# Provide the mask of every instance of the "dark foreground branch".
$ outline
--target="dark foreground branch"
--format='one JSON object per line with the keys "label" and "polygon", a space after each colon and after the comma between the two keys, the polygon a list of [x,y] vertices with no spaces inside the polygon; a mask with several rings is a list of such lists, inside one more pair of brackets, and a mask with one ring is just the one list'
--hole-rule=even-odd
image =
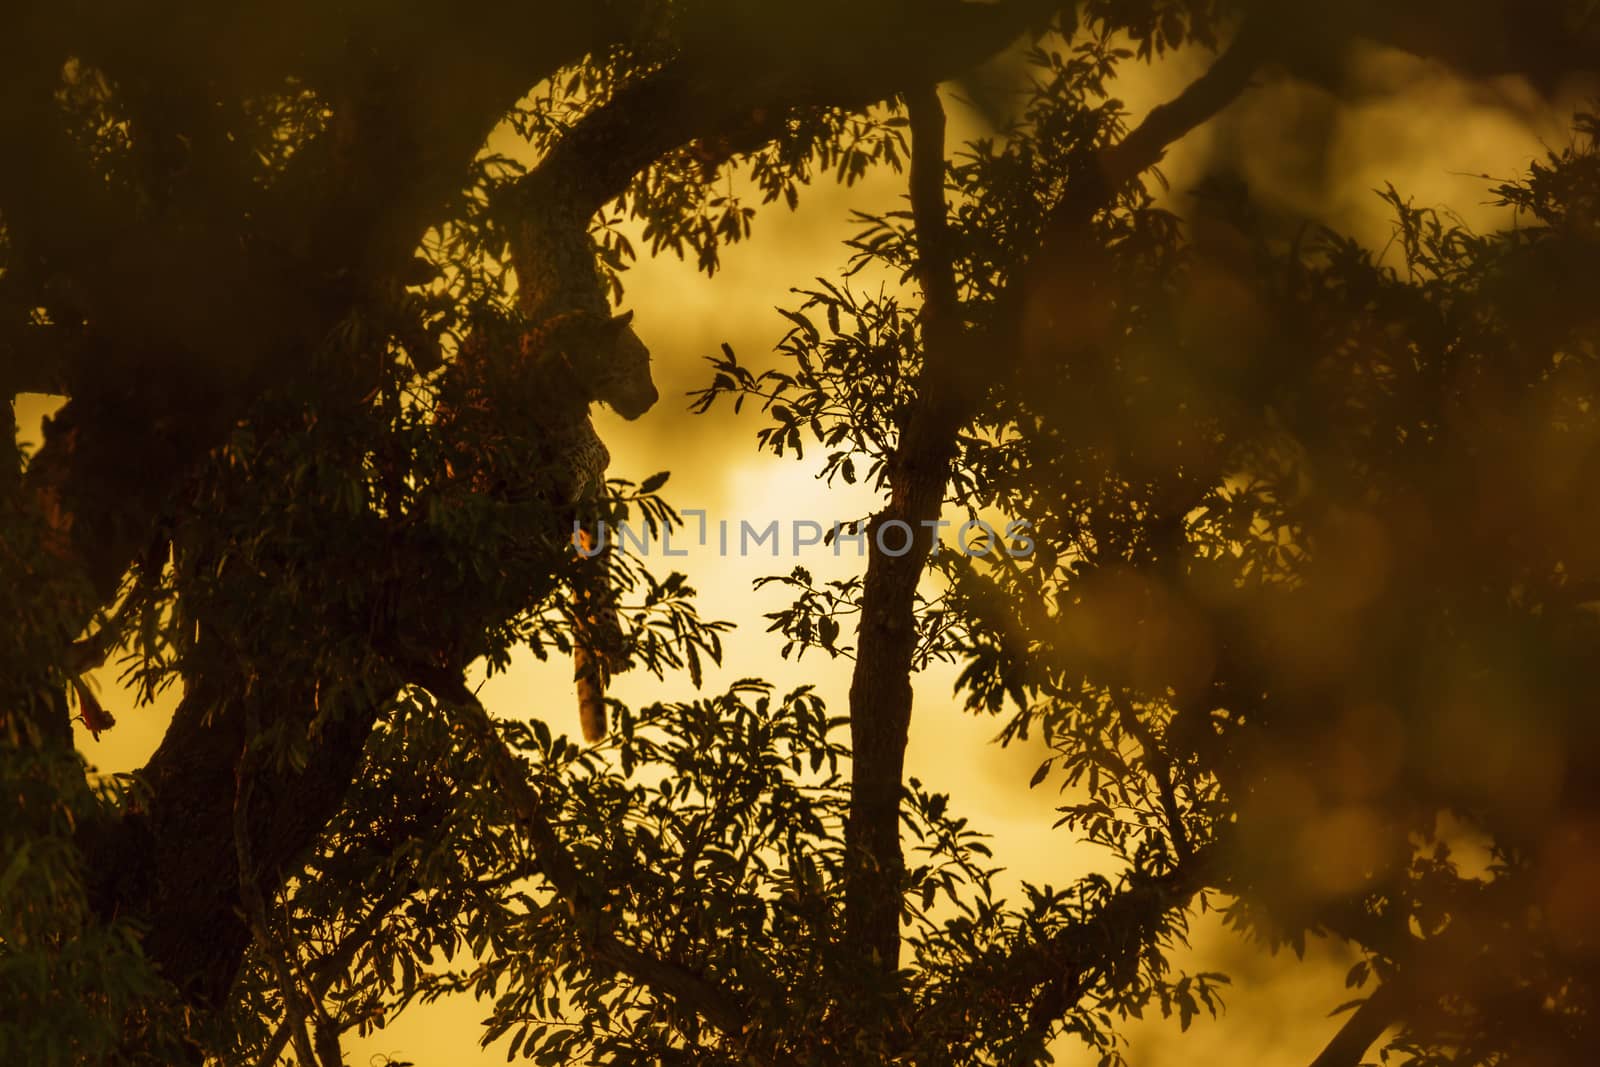
{"label": "dark foreground branch", "polygon": [[[899,429],[900,443],[889,467],[890,504],[872,520],[869,540],[873,543],[865,579],[858,651],[849,694],[852,747],[852,804],[846,832],[846,926],[851,948],[887,976],[899,968],[900,897],[905,867],[899,839],[899,806],[912,701],[911,677],[916,638],[914,595],[933,536],[930,521],[938,518],[955,449],[955,432],[968,415],[960,390],[951,387],[963,358],[961,312],[950,257],[944,193],[944,111],[932,84],[906,93],[912,132],[910,193],[918,243],[916,268],[923,292],[922,324],[925,355],[915,394],[918,400]],[[892,555],[878,549],[879,534],[890,523],[910,532],[911,550]]]}
{"label": "dark foreground branch", "polygon": [[1312,1062],[1310,1067],[1357,1067],[1362,1061],[1367,1049],[1401,1016],[1406,995],[1399,981],[1391,980],[1378,988],[1354,1011],[1324,1049]]}

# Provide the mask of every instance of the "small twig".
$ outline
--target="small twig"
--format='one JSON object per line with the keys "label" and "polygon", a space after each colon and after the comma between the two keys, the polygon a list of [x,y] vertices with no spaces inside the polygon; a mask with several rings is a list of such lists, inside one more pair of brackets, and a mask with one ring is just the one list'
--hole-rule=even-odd
{"label": "small twig", "polygon": [[1122,726],[1140,745],[1145,766],[1156,782],[1160,801],[1167,824],[1174,851],[1179,861],[1186,861],[1192,852],[1176,796],[1170,759],[1149,727],[1140,719],[1125,690],[1114,685],[1110,690],[1112,702],[1118,713]]}

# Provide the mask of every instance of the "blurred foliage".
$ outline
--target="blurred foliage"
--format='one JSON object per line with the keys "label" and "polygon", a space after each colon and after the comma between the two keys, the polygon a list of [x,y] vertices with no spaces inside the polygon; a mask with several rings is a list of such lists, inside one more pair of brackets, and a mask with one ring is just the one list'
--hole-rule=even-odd
{"label": "blurred foliage", "polygon": [[[1053,751],[1034,781],[1063,789],[1062,822],[1115,855],[1127,889],[1206,859],[1232,924],[1275,947],[1332,933],[1367,953],[1351,984],[1398,973],[1418,1003],[1389,1048],[1418,1063],[1580,1062],[1592,1011],[1593,924],[1581,899],[1593,890],[1593,689],[1587,668],[1600,654],[1595,314],[1586,290],[1595,273],[1596,120],[1578,115],[1573,142],[1494,194],[1518,212],[1515,229],[1480,235],[1388,188],[1396,239],[1382,257],[1312,223],[1284,235],[1258,220],[1244,188],[1222,177],[1199,187],[1183,224],[1136,189],[1100,218],[1093,260],[1054,263],[1025,328],[1021,374],[995,381],[995,400],[966,437],[948,503],[976,518],[1027,518],[1033,552],[936,555],[944,589],[924,602],[923,625],[952,635],[969,708],[1009,715],[1003,739],[1041,732]],[[831,286],[806,292],[785,345],[794,367],[753,375],[726,351],[702,400],[756,398],[774,419],[759,443],[799,459],[807,429],[828,449],[822,475],[884,470],[920,359],[916,301]],[[959,157],[949,171],[965,315],[981,324],[1048,203],[1121,127],[1115,104],[1103,103],[1103,43],[1064,56],[1037,53],[1038,89],[1019,126]],[[780,620],[787,637],[832,651],[830,622],[858,611],[860,597],[823,595],[793,577],[804,593]],[[1128,1014],[1162,995],[1161,949],[1182,925],[1152,934],[1147,975],[1109,977],[1098,1007]],[[909,277],[917,248],[907,213],[870,218],[855,247]],[[1012,921],[1021,930],[1079,921],[1084,901],[1041,897]],[[1066,1027],[1116,1055],[1107,1031],[1069,1018]]]}

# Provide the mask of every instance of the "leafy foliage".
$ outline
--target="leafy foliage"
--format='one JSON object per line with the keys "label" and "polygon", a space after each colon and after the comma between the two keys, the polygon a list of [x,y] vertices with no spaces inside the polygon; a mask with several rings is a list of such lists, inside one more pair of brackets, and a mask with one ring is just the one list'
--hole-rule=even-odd
{"label": "leafy foliage", "polygon": [[[300,284],[342,311],[332,329],[294,340],[313,357],[259,389],[142,531],[147,547],[107,596],[73,566],[18,454],[0,493],[0,587],[36,589],[3,651],[1,780],[15,810],[0,824],[0,997],[25,1025],[0,1029],[0,1060],[269,1063],[452,993],[490,1003],[483,1039],[533,1063],[1045,1063],[1064,1037],[1120,1064],[1127,1022],[1153,1010],[1186,1028],[1222,1008],[1223,974],[1181,971],[1191,919],[1217,908],[1241,934],[1302,953],[1309,937],[1338,937],[1361,955],[1346,984],[1399,997],[1384,1055],[1423,1065],[1578,1062],[1594,1036],[1593,688],[1587,668],[1600,656],[1600,531],[1595,316],[1600,120],[1580,114],[1573,143],[1495,190],[1518,224],[1482,235],[1387,188],[1396,239],[1384,255],[1311,223],[1285,232],[1223,174],[1197,189],[1180,221],[1142,183],[1116,189],[1066,252],[1046,243],[1054,209],[1089,184],[1130,125],[1113,93],[1121,65],[1215,39],[1235,4],[1147,0],[1070,5],[1059,34],[1036,37],[1015,118],[958,151],[942,174],[950,234],[939,248],[913,212],[863,213],[839,275],[796,290],[774,368],[754,372],[725,345],[695,408],[755,408],[758,449],[818,464],[823,477],[893,495],[928,384],[937,315],[949,312],[962,336],[1004,336],[943,480],[945,513],[1011,530],[988,554],[935,553],[915,603],[913,669],[954,661],[968,710],[1003,718],[1002,743],[1039,735],[1049,751],[1030,784],[1059,791],[1058,829],[1102,851],[1103,873],[1002,897],[987,840],[939,790],[909,779],[898,812],[909,859],[897,890],[905,960],[898,974],[863,966],[848,945],[849,746],[817,692],[746,679],[721,694],[617,708],[614,736],[592,749],[511,717],[475,732],[462,668],[571,651],[573,559],[549,483],[562,457],[510,404],[463,414],[460,346],[520,336],[507,251],[529,167],[483,153],[449,195],[405,275],[367,284],[338,271]],[[67,715],[66,690],[95,649],[113,649],[144,697],[182,683],[175,730],[234,792],[222,848],[238,881],[213,892],[258,929],[218,1000],[169,985],[146,956],[152,886],[131,886],[162,777],[95,784],[39,727]],[[716,271],[721,246],[751,237],[755,211],[826,175],[846,184],[907,158],[909,119],[894,102],[869,108],[812,104],[752,113],[643,165],[598,224],[601,263],[617,296],[633,249],[616,223],[641,219],[644,242]],[[305,55],[303,70],[222,106],[194,167],[163,164],[138,83],[87,57],[62,70],[54,120],[112,200],[151,220],[191,182],[244,175],[196,232],[273,218],[309,153],[334,152],[352,87]],[[561,65],[503,119],[547,162],[581,127],[719,39],[709,29],[730,5],[641,4],[625,39]],[[687,579],[610,554],[634,657],[669,689],[721,659],[724,624],[699,618]],[[869,576],[822,581],[799,568],[767,579],[796,597],[767,619],[789,655],[856,656]],[[93,295],[52,274],[49,254],[5,230],[1,299],[32,326],[75,325]],[[610,483],[602,514],[676,527],[660,476]],[[152,411],[171,367],[147,355],[89,390]],[[268,872],[248,858],[304,806],[310,844]],[[956,307],[929,308],[929,257],[947,255]],[[128,861],[91,872],[86,854]]]}

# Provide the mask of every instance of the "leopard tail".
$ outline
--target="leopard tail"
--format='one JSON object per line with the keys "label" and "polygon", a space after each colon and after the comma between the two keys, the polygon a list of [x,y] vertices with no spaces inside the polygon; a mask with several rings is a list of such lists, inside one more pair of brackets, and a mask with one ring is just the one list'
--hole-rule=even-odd
{"label": "leopard tail", "polygon": [[573,658],[577,691],[579,717],[585,742],[593,744],[601,740],[607,732],[607,715],[605,699],[606,671],[602,659],[591,654],[590,650],[580,644],[574,649]]}
{"label": "leopard tail", "polygon": [[589,575],[578,591],[573,657],[580,723],[586,743],[596,743],[607,733],[606,688],[610,681],[612,657],[621,642],[621,633],[616,613],[615,596],[608,581],[604,560],[604,548],[596,550],[594,534],[585,526],[579,529],[577,539]]}

